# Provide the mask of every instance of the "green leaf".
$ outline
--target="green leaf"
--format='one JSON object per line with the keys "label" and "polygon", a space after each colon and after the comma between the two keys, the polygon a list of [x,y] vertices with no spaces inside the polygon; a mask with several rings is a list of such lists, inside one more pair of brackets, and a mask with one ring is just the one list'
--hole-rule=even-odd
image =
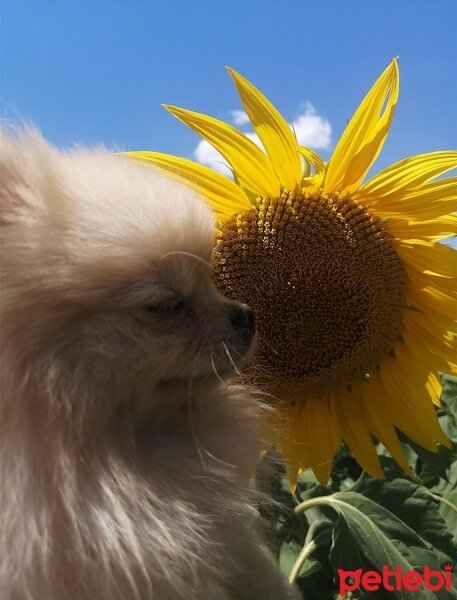
{"label": "green leaf", "polygon": [[[399,477],[404,479],[405,475],[403,470],[382,444],[378,444],[377,450],[384,475],[387,480],[392,480]],[[402,449],[406,457],[408,463],[414,471],[418,457],[408,444],[402,444]]]}
{"label": "green leaf", "polygon": [[[303,547],[294,541],[290,541],[283,544],[281,548],[279,563],[281,569],[284,574],[288,576],[298,557]],[[321,570],[323,565],[319,561],[312,557],[308,557],[303,565],[297,579],[304,578],[309,576]]]}
{"label": "green leaf", "polygon": [[453,447],[454,457],[457,458],[456,454],[457,444],[457,420],[443,404],[443,410],[440,411],[439,418],[440,425],[444,432],[447,437],[452,441]]}
{"label": "green leaf", "polygon": [[[335,572],[335,578],[338,582],[338,569],[353,571],[361,568],[363,571],[374,570],[381,572],[384,566],[393,572],[397,566],[402,568],[403,572],[413,570],[413,565],[408,561],[375,521],[373,514],[384,524],[388,522],[392,523],[391,529],[395,529],[407,539],[414,539],[414,533],[404,525],[406,531],[402,532],[402,522],[381,506],[355,492],[340,492],[331,497],[332,506],[339,512],[339,517],[335,525],[335,533],[330,555],[330,560]],[[404,589],[400,591],[389,591],[380,586],[377,591],[371,591],[366,594],[367,598],[379,600],[428,600],[436,597],[427,590],[412,592]],[[358,592],[363,596],[364,590],[359,588]]]}
{"label": "green leaf", "polygon": [[282,571],[286,575],[288,575],[297,559],[302,547],[300,544],[294,541],[290,541],[282,544],[280,551],[279,560],[279,565]]}
{"label": "green leaf", "polygon": [[457,444],[457,377],[451,376],[452,375],[441,374],[442,392],[441,396],[442,408],[440,411],[440,424],[447,437]]}
{"label": "green leaf", "polygon": [[[457,548],[453,542],[449,528],[440,512],[439,504],[425,487],[405,479],[397,478],[392,481],[381,481],[370,478],[366,478],[359,487],[359,491],[366,497],[381,505],[401,520],[423,540],[428,543],[435,553],[440,551],[437,557],[443,563],[457,555]],[[390,533],[396,535],[397,529]]]}
{"label": "green leaf", "polygon": [[322,568],[305,577],[299,577],[296,582],[303,595],[304,600],[333,600],[336,595],[336,589],[335,584],[333,581],[330,566],[326,569]]}
{"label": "green leaf", "polygon": [[405,435],[401,432],[397,431],[400,441],[408,445],[412,448],[424,465],[425,465],[435,474],[444,479],[448,479],[448,471],[451,465],[456,460],[456,455],[453,449],[449,449],[439,444],[437,453],[429,451],[414,443]]}
{"label": "green leaf", "polygon": [[441,374],[441,379],[442,389],[441,400],[446,406],[454,417],[457,419],[457,377],[451,375],[445,374]]}
{"label": "green leaf", "polygon": [[441,480],[435,485],[429,488],[429,491],[435,495],[435,499],[438,504],[440,514],[444,520],[449,531],[454,533],[453,543],[457,546],[457,460],[451,467],[450,473],[449,477],[450,481]]}

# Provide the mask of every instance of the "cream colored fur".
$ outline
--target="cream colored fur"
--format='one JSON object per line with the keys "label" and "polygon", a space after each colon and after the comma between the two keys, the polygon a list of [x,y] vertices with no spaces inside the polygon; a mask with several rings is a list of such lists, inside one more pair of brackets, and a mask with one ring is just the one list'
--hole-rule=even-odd
{"label": "cream colored fur", "polygon": [[3,130],[0,151],[1,316],[0,429],[0,600],[215,600],[221,598],[244,600],[279,600],[296,597],[261,544],[256,515],[248,503],[247,476],[252,473],[263,443],[262,408],[250,390],[223,382],[249,352],[250,341],[234,327],[229,315],[238,305],[221,297],[212,284],[209,263],[213,241],[213,223],[209,209],[192,191],[148,167],[100,149],[61,152],[51,147],[34,131],[12,134]]}

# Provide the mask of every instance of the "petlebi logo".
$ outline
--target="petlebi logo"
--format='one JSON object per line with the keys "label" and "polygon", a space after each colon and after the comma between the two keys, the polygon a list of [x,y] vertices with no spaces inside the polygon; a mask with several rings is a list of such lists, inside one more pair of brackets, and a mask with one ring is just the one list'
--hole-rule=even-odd
{"label": "petlebi logo", "polygon": [[427,565],[423,567],[423,572],[419,572],[414,570],[404,571],[400,565],[393,568],[383,566],[381,571],[370,570],[365,572],[361,567],[353,571],[338,569],[339,583],[339,593],[341,597],[345,597],[346,592],[352,592],[360,588],[367,591],[376,591],[381,588],[387,591],[418,591],[423,588],[432,591],[446,590],[451,592],[452,586],[452,573],[455,565],[448,563],[443,565],[442,571],[433,570]]}

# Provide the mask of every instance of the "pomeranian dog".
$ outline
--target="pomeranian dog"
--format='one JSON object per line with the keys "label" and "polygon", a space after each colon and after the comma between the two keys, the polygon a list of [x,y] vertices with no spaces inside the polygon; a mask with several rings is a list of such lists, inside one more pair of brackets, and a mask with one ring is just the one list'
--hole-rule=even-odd
{"label": "pomeranian dog", "polygon": [[255,513],[248,503],[248,478],[253,472],[263,444],[262,407],[251,391],[225,381],[249,355],[254,337],[254,318],[249,308],[221,297],[212,283],[210,265],[214,226],[210,210],[194,192],[150,167],[101,149],[62,152],[50,146],[34,130],[13,134],[3,130],[0,153],[1,312],[0,487],[0,599],[5,600],[187,600],[283,600],[297,597],[263,546]]}

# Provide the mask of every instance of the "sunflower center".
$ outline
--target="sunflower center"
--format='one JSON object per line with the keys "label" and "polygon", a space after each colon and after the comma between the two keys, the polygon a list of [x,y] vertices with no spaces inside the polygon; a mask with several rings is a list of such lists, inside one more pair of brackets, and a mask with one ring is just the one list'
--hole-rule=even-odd
{"label": "sunflower center", "polygon": [[399,335],[406,294],[406,277],[392,240],[380,221],[353,201],[335,196],[290,195],[286,193],[278,199],[263,198],[250,212],[236,215],[221,225],[214,254],[216,284],[224,295],[250,305],[257,317],[258,341],[254,369],[258,379],[301,394],[317,394],[349,384],[356,379],[367,376],[391,350]]}

